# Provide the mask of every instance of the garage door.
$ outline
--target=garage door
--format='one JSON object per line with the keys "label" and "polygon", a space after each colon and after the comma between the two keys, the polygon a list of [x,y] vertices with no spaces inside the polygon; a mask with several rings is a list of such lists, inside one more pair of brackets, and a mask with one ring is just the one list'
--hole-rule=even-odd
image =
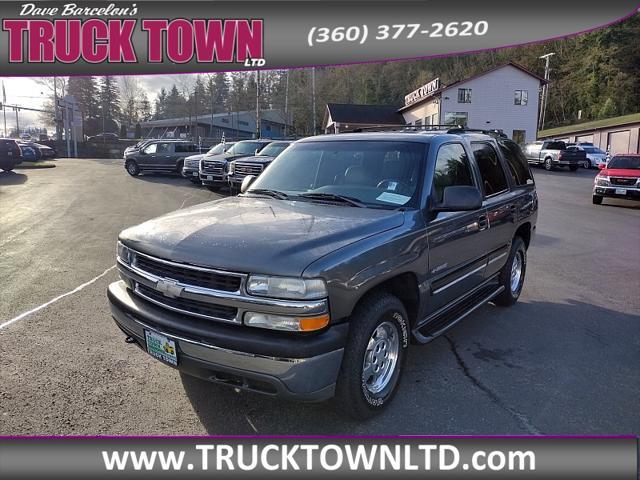
{"label": "garage door", "polygon": [[577,136],[576,138],[576,142],[582,142],[589,143],[593,143],[593,134],[589,134],[591,135],[587,135]]}
{"label": "garage door", "polygon": [[612,155],[620,153],[629,153],[630,134],[630,130],[625,131],[613,132],[609,134],[608,139],[608,144],[610,152]]}

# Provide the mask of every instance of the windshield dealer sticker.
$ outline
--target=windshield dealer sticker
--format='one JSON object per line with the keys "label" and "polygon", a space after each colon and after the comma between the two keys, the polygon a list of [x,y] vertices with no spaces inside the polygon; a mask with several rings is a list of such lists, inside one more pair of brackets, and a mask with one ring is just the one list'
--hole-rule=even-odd
{"label": "windshield dealer sticker", "polygon": [[402,205],[406,204],[410,199],[410,197],[403,195],[392,193],[387,192],[383,192],[382,194],[377,197],[377,200],[395,204]]}

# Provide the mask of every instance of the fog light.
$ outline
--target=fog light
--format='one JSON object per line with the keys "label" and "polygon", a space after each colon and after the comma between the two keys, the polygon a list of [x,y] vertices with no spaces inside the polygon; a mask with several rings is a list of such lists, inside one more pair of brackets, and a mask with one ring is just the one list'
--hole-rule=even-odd
{"label": "fog light", "polygon": [[329,324],[329,314],[312,317],[294,317],[268,314],[264,313],[250,312],[246,312],[244,318],[244,323],[249,326],[276,330],[291,331],[299,331],[299,332],[320,330]]}

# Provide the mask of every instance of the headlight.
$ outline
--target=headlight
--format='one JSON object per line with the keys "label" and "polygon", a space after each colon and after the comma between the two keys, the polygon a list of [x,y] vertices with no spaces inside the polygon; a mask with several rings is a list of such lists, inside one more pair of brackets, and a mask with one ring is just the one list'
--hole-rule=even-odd
{"label": "headlight", "polygon": [[118,242],[117,245],[117,258],[124,263],[128,265],[130,264],[131,260],[131,250],[125,246],[120,242]]}
{"label": "headlight", "polygon": [[596,177],[596,185],[599,186],[608,186],[610,185],[609,178],[607,177]]}
{"label": "headlight", "polygon": [[235,162],[231,162],[229,165],[228,172],[229,174],[233,174],[235,170]]}
{"label": "headlight", "polygon": [[288,299],[319,299],[327,297],[327,289],[324,280],[320,279],[311,279],[280,277],[275,277],[260,275],[251,275],[248,280],[247,285],[247,290],[250,294],[259,296]]}
{"label": "headlight", "polygon": [[292,317],[252,312],[246,312],[244,318],[245,325],[262,328],[277,330],[306,332],[319,330],[325,327],[329,322],[329,315],[327,314],[315,317]]}

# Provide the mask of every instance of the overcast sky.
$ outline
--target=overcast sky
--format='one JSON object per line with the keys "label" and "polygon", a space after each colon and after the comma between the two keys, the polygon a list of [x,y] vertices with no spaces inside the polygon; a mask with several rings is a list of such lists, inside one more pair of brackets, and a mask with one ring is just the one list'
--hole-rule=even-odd
{"label": "overcast sky", "polygon": [[[37,108],[41,108],[49,93],[41,86],[36,83],[35,78],[29,77],[5,77],[0,79],[4,83],[6,94],[6,100],[8,104],[16,104],[26,107]],[[154,99],[163,86],[168,90],[173,85],[186,77],[191,79],[195,77],[194,75],[152,75],[148,76],[136,76],[136,77],[144,91],[146,91],[152,104]],[[21,129],[31,126],[41,126],[39,121],[37,112],[19,111],[19,120]],[[6,110],[7,130],[11,130],[16,124],[15,112],[12,110]],[[3,128],[2,122],[3,118],[0,113],[0,134]],[[0,93],[0,101],[2,101],[1,92]]]}

